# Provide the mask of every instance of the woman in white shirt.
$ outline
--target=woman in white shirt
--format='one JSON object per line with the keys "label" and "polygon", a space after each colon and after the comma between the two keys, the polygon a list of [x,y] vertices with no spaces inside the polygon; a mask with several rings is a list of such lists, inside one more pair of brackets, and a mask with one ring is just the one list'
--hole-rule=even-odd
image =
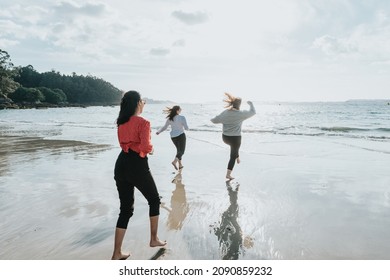
{"label": "woman in white shirt", "polygon": [[158,135],[162,132],[166,130],[171,125],[171,129],[170,133],[171,139],[175,146],[177,151],[175,158],[172,162],[172,164],[176,170],[183,168],[182,161],[182,157],[185,151],[186,145],[186,136],[184,130],[189,130],[186,120],[185,116],[180,115],[181,111],[180,106],[176,105],[171,108],[167,107],[164,111],[167,115],[167,120],[164,126],[155,133]]}

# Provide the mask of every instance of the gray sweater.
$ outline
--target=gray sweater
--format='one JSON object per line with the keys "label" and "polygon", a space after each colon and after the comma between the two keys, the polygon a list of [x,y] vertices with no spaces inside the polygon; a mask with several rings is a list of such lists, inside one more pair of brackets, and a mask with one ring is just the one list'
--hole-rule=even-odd
{"label": "gray sweater", "polygon": [[223,134],[227,136],[240,136],[241,132],[242,122],[247,119],[255,115],[256,113],[255,109],[252,102],[248,101],[249,107],[250,105],[250,110],[248,111],[244,111],[232,109],[228,109],[222,112],[222,113],[211,119],[211,122],[216,123],[214,124],[222,123],[223,127]]}

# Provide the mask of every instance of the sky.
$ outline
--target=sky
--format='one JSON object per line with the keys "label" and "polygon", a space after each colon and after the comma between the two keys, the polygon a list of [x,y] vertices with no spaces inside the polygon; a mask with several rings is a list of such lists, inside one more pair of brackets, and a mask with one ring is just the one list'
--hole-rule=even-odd
{"label": "sky", "polygon": [[160,100],[173,100],[177,102],[205,102],[223,100],[224,91],[251,101],[342,101],[352,99],[390,99],[390,1],[386,0],[129,0],[74,1],[66,0],[0,0],[0,49],[7,51],[15,66],[32,65],[39,73],[54,70],[64,74],[92,75],[104,79],[123,91],[137,90],[145,97]]}

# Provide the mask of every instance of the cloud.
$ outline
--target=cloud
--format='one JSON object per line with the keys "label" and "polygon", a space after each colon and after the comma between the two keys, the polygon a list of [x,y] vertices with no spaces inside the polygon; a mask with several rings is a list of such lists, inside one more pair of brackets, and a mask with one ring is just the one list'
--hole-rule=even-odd
{"label": "cloud", "polygon": [[19,44],[19,41],[3,38],[0,37],[0,48],[4,48],[5,49],[10,47],[15,46]]}
{"label": "cloud", "polygon": [[314,48],[317,48],[321,50],[327,55],[332,55],[345,54],[352,53],[357,51],[357,48],[348,42],[348,40],[344,39],[339,39],[329,35],[324,35],[314,40],[313,45]]}
{"label": "cloud", "polygon": [[197,11],[199,12],[191,13],[187,13],[180,10],[178,11],[174,11],[172,14],[172,16],[184,23],[188,25],[192,25],[201,24],[207,22],[209,18],[207,14],[208,13]]}
{"label": "cloud", "polygon": [[386,66],[390,66],[390,60],[385,60],[383,61],[378,61],[372,62],[372,65]]}
{"label": "cloud", "polygon": [[69,2],[61,2],[60,4],[54,7],[55,12],[58,14],[68,16],[82,15],[91,16],[93,17],[98,16],[104,13],[105,11],[105,5],[103,4],[96,4],[88,3],[82,6],[77,6]]}
{"label": "cloud", "polygon": [[349,30],[337,35],[330,36],[329,34],[318,37],[313,41],[312,46],[313,48],[321,50],[324,54],[330,57],[340,57],[340,55],[354,59],[362,61],[364,64],[372,62],[379,66],[378,61],[383,61],[385,62],[390,60],[390,55],[388,51],[390,47],[390,19],[389,14],[379,10],[370,21],[360,23]]}
{"label": "cloud", "polygon": [[165,56],[169,54],[170,52],[170,50],[169,49],[161,48],[153,48],[148,52],[152,55],[157,56]]}
{"label": "cloud", "polygon": [[176,40],[172,45],[172,46],[177,47],[184,47],[186,43],[184,39],[178,39],[180,40]]}

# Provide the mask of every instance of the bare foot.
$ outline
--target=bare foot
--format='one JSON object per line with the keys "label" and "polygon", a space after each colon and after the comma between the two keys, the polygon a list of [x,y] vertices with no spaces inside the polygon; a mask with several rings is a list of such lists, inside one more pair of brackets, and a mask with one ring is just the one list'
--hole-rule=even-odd
{"label": "bare foot", "polygon": [[129,257],[130,257],[131,254],[120,254],[116,255],[113,255],[111,259],[112,260],[125,260]]}
{"label": "bare foot", "polygon": [[175,170],[179,170],[178,169],[175,162],[173,160],[172,165],[174,166]]}
{"label": "bare foot", "polygon": [[233,177],[229,175],[230,176],[226,176],[226,179],[229,180],[233,180],[235,178]]}
{"label": "bare foot", "polygon": [[165,241],[161,241],[158,239],[156,240],[150,241],[150,247],[153,247],[164,246],[168,243]]}

